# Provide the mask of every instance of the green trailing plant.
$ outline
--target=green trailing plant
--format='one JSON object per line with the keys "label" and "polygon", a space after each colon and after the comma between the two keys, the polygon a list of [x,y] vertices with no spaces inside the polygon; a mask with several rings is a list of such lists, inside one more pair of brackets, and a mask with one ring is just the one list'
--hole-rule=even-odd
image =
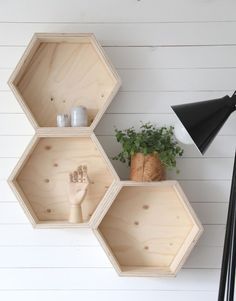
{"label": "green trailing plant", "polygon": [[143,153],[144,155],[151,154],[158,154],[159,157],[164,166],[171,169],[176,167],[176,156],[183,156],[183,149],[179,146],[177,142],[174,138],[174,126],[166,127],[158,127],[150,123],[145,123],[140,126],[140,130],[136,131],[133,127],[123,130],[115,129],[115,134],[117,141],[121,144],[122,148],[121,152],[117,156],[113,157],[114,160],[118,160],[124,163],[128,163],[130,166],[132,155],[139,153]]}

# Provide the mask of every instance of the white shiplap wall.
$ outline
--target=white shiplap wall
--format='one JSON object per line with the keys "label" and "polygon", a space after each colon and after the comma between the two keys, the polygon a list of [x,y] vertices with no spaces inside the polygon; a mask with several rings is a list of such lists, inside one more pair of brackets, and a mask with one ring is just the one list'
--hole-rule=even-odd
{"label": "white shiplap wall", "polygon": [[[170,178],[178,178],[205,228],[205,232],[182,270],[175,279],[125,278],[118,277],[89,229],[72,230],[33,230],[5,181],[33,134],[33,130],[8,87],[7,80],[34,32],[94,32],[117,69],[123,81],[122,88],[95,131],[110,158],[119,148],[113,136],[113,126],[122,127],[138,125],[140,120],[156,122],[161,125],[174,123],[175,119],[169,105],[218,97],[232,93],[236,86],[236,2],[227,0],[79,0],[0,0],[0,211],[0,300],[8,301],[17,300],[53,300],[64,301],[70,298],[79,298],[83,300],[132,300],[191,301],[200,300],[215,301],[217,294],[225,224],[234,151],[236,144],[236,116],[232,115],[205,156],[201,157],[193,146],[185,147],[185,156],[177,161],[182,172],[178,175],[170,173]],[[122,165],[114,163],[121,178],[127,177],[127,169]]]}

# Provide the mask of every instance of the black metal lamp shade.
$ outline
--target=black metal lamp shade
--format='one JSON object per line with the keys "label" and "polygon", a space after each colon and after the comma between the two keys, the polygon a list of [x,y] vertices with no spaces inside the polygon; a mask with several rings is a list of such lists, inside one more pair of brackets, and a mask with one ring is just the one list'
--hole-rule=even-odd
{"label": "black metal lamp shade", "polygon": [[189,134],[197,147],[203,155],[214,138],[231,113],[235,110],[236,97],[234,94],[232,97],[226,96],[216,99],[211,100],[179,105],[171,106],[178,118]]}

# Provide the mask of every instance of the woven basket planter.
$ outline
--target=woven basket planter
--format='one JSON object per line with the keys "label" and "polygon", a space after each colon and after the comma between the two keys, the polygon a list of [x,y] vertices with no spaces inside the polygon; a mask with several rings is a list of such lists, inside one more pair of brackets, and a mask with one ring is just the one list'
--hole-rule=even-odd
{"label": "woven basket planter", "polygon": [[131,157],[131,163],[130,180],[135,181],[143,182],[152,181],[160,181],[165,180],[165,168],[160,160],[158,155],[156,154],[151,154],[145,155],[142,153],[137,153]]}

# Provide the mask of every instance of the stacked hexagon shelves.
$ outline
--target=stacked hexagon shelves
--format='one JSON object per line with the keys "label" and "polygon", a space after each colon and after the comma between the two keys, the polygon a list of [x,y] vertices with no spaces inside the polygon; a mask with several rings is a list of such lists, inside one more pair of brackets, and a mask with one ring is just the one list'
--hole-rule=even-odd
{"label": "stacked hexagon shelves", "polygon": [[[97,124],[120,87],[120,78],[109,62],[102,49],[92,34],[35,34],[9,81],[10,86],[36,131],[35,135],[9,178],[9,182],[27,215],[34,226],[41,227],[72,227],[91,226],[118,272],[123,275],[142,275],[146,276],[165,275],[174,275],[181,266],[201,233],[202,227],[177,182],[171,181],[144,183],[122,182],[110,162],[93,132]],[[83,223],[74,224],[68,223],[69,207],[66,184],[69,172],[82,164],[87,164],[89,173],[90,183],[85,200],[82,205]],[[82,105],[87,108],[89,117],[89,126],[77,128],[56,128],[56,116],[60,113],[70,113],[71,106]]]}
{"label": "stacked hexagon shelves", "polygon": [[[84,224],[75,225],[82,226],[91,223],[98,206],[113,188],[118,178],[111,164],[92,131],[121,85],[119,77],[109,62],[100,46],[92,34],[77,35],[59,34],[36,34],[33,38],[10,80],[10,86],[36,131],[36,135],[10,177],[10,182],[22,205],[34,225],[42,227],[52,226],[57,227],[76,226],[67,222],[69,212],[67,192],[65,188],[69,172],[81,164],[87,163],[91,183],[82,206]],[[58,113],[70,113],[70,108],[77,105],[83,105],[87,108],[90,126],[77,128],[56,128],[56,117]]]}

